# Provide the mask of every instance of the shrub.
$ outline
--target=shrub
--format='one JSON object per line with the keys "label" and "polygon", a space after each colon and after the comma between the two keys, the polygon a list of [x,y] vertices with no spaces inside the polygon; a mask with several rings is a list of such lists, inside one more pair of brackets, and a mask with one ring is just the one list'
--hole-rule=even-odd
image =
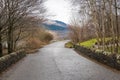
{"label": "shrub", "polygon": [[65,47],[68,48],[74,48],[74,44],[71,42],[69,42],[65,44]]}
{"label": "shrub", "polygon": [[29,41],[27,41],[26,45],[27,49],[34,49],[41,48],[44,43],[39,40],[40,39],[34,38],[30,38]]}
{"label": "shrub", "polygon": [[52,40],[53,40],[53,35],[48,32],[46,32],[42,35],[43,37],[41,40],[44,42],[48,42]]}

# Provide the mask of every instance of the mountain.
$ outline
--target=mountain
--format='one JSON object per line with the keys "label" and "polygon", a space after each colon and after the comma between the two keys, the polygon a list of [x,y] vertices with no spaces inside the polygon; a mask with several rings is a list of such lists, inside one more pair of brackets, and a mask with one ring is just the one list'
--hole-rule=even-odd
{"label": "mountain", "polygon": [[61,21],[55,20],[48,20],[43,23],[43,24],[45,27],[46,28],[49,30],[56,31],[62,31],[67,30],[68,26],[67,24]]}
{"label": "mountain", "polygon": [[61,21],[55,20],[48,20],[43,23],[44,27],[53,32],[57,34],[57,37],[61,38],[60,39],[64,38],[68,36],[68,25],[65,23]]}

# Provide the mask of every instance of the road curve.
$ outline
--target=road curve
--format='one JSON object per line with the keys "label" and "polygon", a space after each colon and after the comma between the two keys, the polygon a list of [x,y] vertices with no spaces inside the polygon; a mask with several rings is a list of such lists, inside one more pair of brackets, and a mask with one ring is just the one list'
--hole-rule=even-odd
{"label": "road curve", "polygon": [[29,55],[25,58],[12,67],[7,71],[3,73],[3,74],[0,78],[0,80],[120,80],[120,73],[114,72],[113,71],[106,68],[100,65],[85,58],[77,54],[74,50],[70,49],[64,48],[64,43],[67,41],[62,41],[60,42],[56,42],[46,46],[45,47],[41,49],[35,54],[31,54]]}

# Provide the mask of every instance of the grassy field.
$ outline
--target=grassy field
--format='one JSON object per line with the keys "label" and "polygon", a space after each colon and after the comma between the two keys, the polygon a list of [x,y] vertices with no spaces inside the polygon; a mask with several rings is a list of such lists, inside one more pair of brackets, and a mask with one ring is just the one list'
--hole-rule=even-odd
{"label": "grassy field", "polygon": [[[93,46],[97,41],[97,39],[95,38],[93,39],[91,39],[83,42],[77,43],[81,46],[83,46],[89,48],[93,47]],[[109,41],[110,40],[112,39],[110,38],[105,38],[105,42]]]}
{"label": "grassy field", "polygon": [[[93,47],[97,41],[97,39],[95,38],[93,39],[92,39],[82,42],[77,43],[77,45],[82,46],[88,48],[97,52],[103,52],[108,53],[106,54],[111,54],[111,53],[113,49],[111,51],[111,47],[106,47],[105,45],[105,50],[103,51],[102,48],[102,44],[101,47],[98,48],[100,49]],[[73,48],[74,46],[72,42],[69,42],[65,44],[65,47],[69,48]],[[112,39],[110,38],[105,38],[105,43],[106,43]],[[119,54],[120,52],[120,46],[119,48]]]}
{"label": "grassy field", "polygon": [[[93,49],[94,44],[98,41],[94,38],[95,39],[91,39],[83,42],[79,42],[78,45],[83,46],[87,48]],[[105,46],[105,51],[107,52],[111,52],[111,47],[107,48]],[[110,38],[106,38],[105,41],[106,42],[112,39]],[[102,49],[94,49],[97,51],[102,51]],[[119,49],[119,54],[120,52],[120,47]]]}
{"label": "grassy field", "polygon": [[93,45],[98,41],[95,39],[90,39],[92,40],[88,40],[83,42],[78,43],[78,45],[83,46],[89,48],[93,47]]}

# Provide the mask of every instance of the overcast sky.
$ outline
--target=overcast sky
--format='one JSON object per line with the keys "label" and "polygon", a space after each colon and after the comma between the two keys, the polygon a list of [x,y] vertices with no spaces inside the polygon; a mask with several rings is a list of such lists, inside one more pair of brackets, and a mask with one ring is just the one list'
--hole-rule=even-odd
{"label": "overcast sky", "polygon": [[47,17],[50,18],[48,19],[59,20],[65,22],[65,23],[69,23],[72,16],[72,8],[73,6],[71,4],[69,0],[48,0],[45,2],[45,6],[48,10],[48,14],[50,15],[54,15],[52,16]]}

